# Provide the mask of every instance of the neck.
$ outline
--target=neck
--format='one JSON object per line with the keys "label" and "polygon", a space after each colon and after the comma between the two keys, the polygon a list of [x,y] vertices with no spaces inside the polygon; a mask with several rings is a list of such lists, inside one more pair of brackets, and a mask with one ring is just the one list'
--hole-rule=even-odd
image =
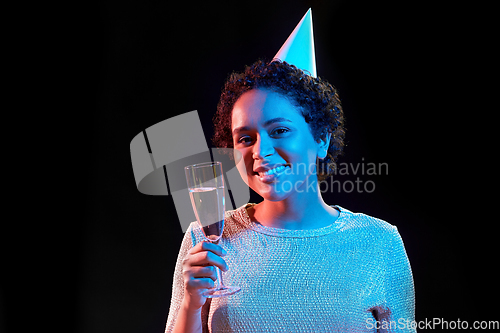
{"label": "neck", "polygon": [[338,215],[338,211],[325,203],[319,190],[319,186],[316,184],[316,191],[304,192],[300,193],[296,192],[292,194],[285,199],[280,201],[273,201],[265,200],[254,207],[250,217],[255,221],[265,226],[284,229],[312,229],[324,227],[332,223]]}

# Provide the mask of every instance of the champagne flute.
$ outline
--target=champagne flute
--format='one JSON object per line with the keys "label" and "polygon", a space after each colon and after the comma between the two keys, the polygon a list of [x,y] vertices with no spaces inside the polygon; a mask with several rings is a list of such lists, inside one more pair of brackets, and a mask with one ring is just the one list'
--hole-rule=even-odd
{"label": "champagne flute", "polygon": [[[221,162],[205,162],[184,167],[190,196],[195,215],[206,239],[211,242],[217,244],[223,232],[225,212],[224,184],[224,180]],[[214,266],[217,274],[217,278],[214,288],[206,290],[203,295],[208,298],[212,298],[231,295],[241,290],[238,286],[224,286],[221,271],[217,266]]]}

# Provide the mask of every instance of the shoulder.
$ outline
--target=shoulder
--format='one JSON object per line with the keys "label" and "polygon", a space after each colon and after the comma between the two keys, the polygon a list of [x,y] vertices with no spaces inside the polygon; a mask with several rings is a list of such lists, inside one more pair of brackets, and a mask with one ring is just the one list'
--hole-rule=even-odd
{"label": "shoulder", "polygon": [[[244,230],[249,229],[250,224],[246,208],[253,204],[246,204],[234,210],[229,210],[225,212],[223,236],[226,240],[230,238]],[[200,242],[204,241],[205,239],[202,229],[196,221],[191,223],[186,232],[185,238],[189,238],[193,246]]]}
{"label": "shoulder", "polygon": [[228,238],[240,233],[245,230],[249,230],[251,223],[247,212],[247,208],[252,206],[253,204],[248,203],[234,210],[226,211],[225,215],[225,219],[223,235],[224,237]]}
{"label": "shoulder", "polygon": [[389,255],[399,258],[406,258],[406,252],[403,240],[396,226],[389,223],[381,219],[361,213],[355,213],[341,207],[337,206],[341,211],[340,228],[339,232],[344,232],[349,239],[354,238],[367,244],[378,247],[380,250]]}
{"label": "shoulder", "polygon": [[399,234],[396,226],[389,223],[381,219],[362,213],[356,213],[340,206],[336,206],[341,211],[338,221],[340,224],[340,230],[344,232],[352,232],[374,236],[373,235],[391,237],[397,237]]}
{"label": "shoulder", "polygon": [[195,246],[197,243],[201,242],[205,239],[203,233],[199,225],[196,221],[191,223],[185,233],[183,242],[185,243],[189,243],[191,247]]}
{"label": "shoulder", "polygon": [[247,210],[247,208],[251,207],[255,204],[248,203],[244,205],[243,205],[238,208],[233,210],[229,210],[225,212],[225,218],[226,220],[239,221],[245,220],[248,215]]}

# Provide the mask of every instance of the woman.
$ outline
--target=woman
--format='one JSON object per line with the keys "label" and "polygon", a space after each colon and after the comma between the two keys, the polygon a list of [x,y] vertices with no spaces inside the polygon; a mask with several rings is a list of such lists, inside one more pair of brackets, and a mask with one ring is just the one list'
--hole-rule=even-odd
{"label": "woman", "polygon": [[[218,246],[203,241],[203,235],[194,222],[185,234],[174,275],[172,301],[165,332],[349,332],[414,331],[410,324],[414,319],[414,294],[411,270],[400,235],[395,227],[381,220],[337,206],[328,206],[322,198],[318,183],[333,173],[336,159],[342,151],[344,135],[344,116],[336,88],[319,78],[314,78],[286,62],[276,61],[268,63],[258,61],[241,73],[232,75],[225,85],[214,121],[215,129],[214,142],[220,147],[234,147],[240,157],[238,169],[249,186],[264,199],[260,204],[248,204],[236,210],[227,212],[224,233]],[[200,293],[213,286],[216,276],[213,265],[225,271],[224,280],[227,285],[238,285],[243,290],[235,295],[207,300]]]}

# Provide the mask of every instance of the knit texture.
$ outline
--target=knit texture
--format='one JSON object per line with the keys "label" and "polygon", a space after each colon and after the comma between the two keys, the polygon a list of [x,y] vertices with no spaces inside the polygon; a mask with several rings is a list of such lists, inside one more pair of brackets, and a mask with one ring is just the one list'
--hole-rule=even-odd
{"label": "knit texture", "polygon": [[[338,218],[330,225],[319,229],[293,230],[266,227],[250,220],[246,208],[253,204],[246,204],[238,209],[226,212],[224,232],[219,243],[228,253],[224,258],[230,269],[223,273],[224,284],[241,286],[241,291],[234,295],[212,299],[207,320],[207,331],[215,333],[232,332],[249,333],[272,332],[377,332],[377,327],[388,332],[415,332],[410,323],[414,320],[414,291],[412,273],[402,240],[396,227],[384,221],[337,206],[340,211]],[[174,274],[171,304],[165,332],[172,331],[183,297],[182,260],[190,248],[205,239],[197,223],[192,223],[185,235],[180,250]]]}

